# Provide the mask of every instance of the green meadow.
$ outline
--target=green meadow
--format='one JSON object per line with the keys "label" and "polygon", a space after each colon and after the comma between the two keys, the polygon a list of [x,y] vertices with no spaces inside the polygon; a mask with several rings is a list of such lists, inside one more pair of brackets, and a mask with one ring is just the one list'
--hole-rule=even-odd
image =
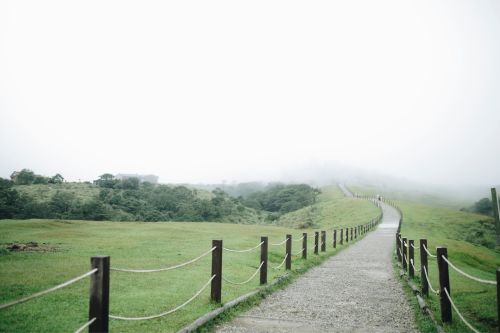
{"label": "green meadow", "polygon": [[[47,220],[0,220],[0,280],[1,286],[0,303],[5,303],[51,287],[90,270],[90,257],[97,255],[111,255],[111,266],[116,268],[151,269],[165,267],[185,262],[209,250],[213,239],[222,239],[226,248],[237,249],[251,248],[260,243],[260,236],[269,236],[269,243],[279,243],[290,233],[296,241],[307,231],[309,235],[307,262],[298,255],[293,257],[292,273],[301,270],[335,253],[331,245],[332,233],[328,233],[327,252],[313,256],[313,228],[301,229],[283,226],[185,222],[110,222]],[[179,269],[154,273],[129,273],[112,271],[110,286],[110,314],[135,317],[158,314],[173,308],[187,300],[209,280],[211,272],[210,255],[194,263]],[[85,279],[70,286],[40,298],[0,311],[0,332],[66,332],[75,330],[88,320],[88,302],[89,280]],[[342,197],[337,189],[333,187],[325,190],[315,205],[319,213],[315,216],[314,225],[330,231],[337,226],[352,226],[365,223],[377,216],[378,210],[366,201]],[[145,321],[121,321],[110,319],[110,330],[124,332],[174,332],[218,306],[209,301],[209,287],[198,298],[182,309],[166,317]],[[260,255],[258,250],[246,253],[223,252],[223,276],[234,281],[244,281],[253,274],[260,264]],[[257,275],[250,283],[242,286],[231,285],[223,282],[222,301],[227,302],[259,287],[259,280]],[[285,273],[284,267],[278,270],[270,268],[280,264],[284,258],[285,246],[269,246],[269,282]],[[46,247],[47,251],[25,251],[11,252],[5,249],[7,244],[35,242]],[[299,252],[301,242],[293,241],[292,253]]]}
{"label": "green meadow", "polygon": [[[493,218],[487,216],[464,212],[442,207],[440,203],[436,206],[406,201],[396,201],[397,205],[402,209],[404,216],[401,232],[402,236],[415,240],[415,246],[418,247],[419,239],[427,239],[429,251],[435,255],[437,246],[447,247],[449,260],[456,266],[466,272],[481,279],[496,280],[495,273],[500,264],[500,252],[495,246],[495,231]],[[481,332],[498,332],[496,297],[496,286],[475,282],[461,275],[449,266],[451,296],[458,309],[469,323]],[[446,332],[470,332],[469,328],[464,325],[455,311],[452,312],[453,320],[451,324],[444,324]],[[437,290],[439,286],[436,258],[429,258],[429,277],[433,288]],[[427,301],[436,318],[440,321],[439,297],[431,292]],[[416,283],[420,287],[420,252],[415,250]],[[352,188],[359,193],[365,193],[362,188]],[[391,198],[389,192],[386,197]],[[425,332],[429,330],[421,328]]]}

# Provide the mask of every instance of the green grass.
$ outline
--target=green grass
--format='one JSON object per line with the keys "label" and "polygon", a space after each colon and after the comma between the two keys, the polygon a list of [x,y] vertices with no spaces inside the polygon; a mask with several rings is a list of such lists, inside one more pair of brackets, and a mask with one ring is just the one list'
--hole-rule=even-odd
{"label": "green grass", "polygon": [[316,204],[301,209],[284,215],[278,220],[278,225],[296,228],[316,228],[331,229],[335,227],[351,225],[351,221],[368,221],[379,214],[379,210],[372,204],[366,201],[353,198],[344,197],[342,191],[336,186],[323,187]]}
{"label": "green grass", "polygon": [[[414,240],[417,247],[418,239],[427,238],[429,251],[435,255],[437,246],[447,247],[449,260],[464,271],[482,279],[495,280],[495,271],[500,265],[500,253],[495,249],[494,242],[495,238],[493,220],[486,216],[463,212],[437,206],[433,206],[405,201],[398,201],[397,205],[402,209],[404,216],[401,232],[402,236]],[[450,282],[452,297],[456,305],[466,319],[481,332],[497,332],[496,286],[481,284],[462,276],[450,267]],[[453,324],[445,324],[444,327],[447,332],[466,332],[470,331],[461,321],[457,314],[453,311]],[[439,285],[436,258],[429,258],[429,276],[433,287],[437,289]],[[427,301],[436,318],[440,320],[439,298],[431,293]],[[420,268],[420,253],[415,251],[415,267]],[[416,283],[420,286],[420,280],[417,276]],[[357,189],[358,193],[363,193],[361,189]]]}
{"label": "green grass", "polygon": [[[239,249],[249,248],[259,243],[261,235],[268,235],[270,243],[280,242],[288,232],[298,239],[305,230],[274,226],[225,224],[221,223],[159,222],[154,223],[35,220],[0,220],[0,243],[29,242],[47,243],[57,249],[52,252],[14,252],[0,251],[0,280],[1,284],[0,303],[5,303],[53,286],[88,271],[90,257],[96,255],[111,255],[111,267],[140,268],[159,268],[183,262],[211,249],[211,239],[223,239],[225,247]],[[182,303],[193,295],[210,278],[210,257],[208,256],[196,263],[180,269],[158,273],[140,274],[111,272],[110,311],[114,315],[139,316],[155,314],[168,310]],[[71,286],[35,300],[0,311],[0,332],[62,332],[73,331],[87,321],[89,280],[84,280]],[[173,332],[218,306],[209,302],[208,288],[192,303],[183,309],[166,317],[147,321],[127,322],[110,320],[111,331],[130,332]],[[259,251],[247,253],[237,253],[223,252],[223,275],[235,281],[245,281],[259,266]],[[258,275],[252,282],[244,286],[234,286],[223,283],[223,303],[258,288]],[[313,262],[334,254],[330,244],[327,251],[314,260],[312,252],[313,244],[311,236],[308,245],[309,259],[306,261],[294,256],[292,267],[294,271],[301,272]],[[271,246],[269,254],[270,266],[277,266],[284,256],[284,246],[275,247]],[[352,216],[337,216],[342,224],[355,225],[368,222],[364,219],[357,219]],[[269,281],[284,273],[284,269],[277,271],[269,268]],[[293,242],[292,252],[298,252],[298,242]],[[337,225],[336,220],[329,220],[330,226]]]}

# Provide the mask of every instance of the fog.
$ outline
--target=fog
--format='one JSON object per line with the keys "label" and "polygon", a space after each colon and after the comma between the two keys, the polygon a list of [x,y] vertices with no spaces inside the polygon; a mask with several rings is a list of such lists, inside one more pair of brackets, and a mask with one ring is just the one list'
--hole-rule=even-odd
{"label": "fog", "polygon": [[500,6],[498,1],[206,1],[80,1],[4,1],[0,5],[0,177],[8,177],[12,171],[27,168],[48,176],[59,172],[68,180],[93,180],[104,172],[154,174],[164,183],[210,183],[255,181],[308,181],[317,183],[349,179],[393,179],[409,183],[454,186],[464,184],[488,187],[500,184]]}

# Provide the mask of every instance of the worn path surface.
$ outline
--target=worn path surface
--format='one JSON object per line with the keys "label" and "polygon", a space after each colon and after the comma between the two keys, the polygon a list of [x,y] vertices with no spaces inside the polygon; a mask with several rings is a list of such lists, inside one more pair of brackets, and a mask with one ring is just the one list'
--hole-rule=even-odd
{"label": "worn path surface", "polygon": [[377,229],[358,242],[353,244],[321,265],[312,269],[284,289],[270,295],[257,306],[228,323],[216,328],[218,332],[383,332],[417,332],[412,310],[407,302],[400,283],[394,276],[391,261],[394,235],[397,228],[399,216],[396,210],[383,203],[384,219]]}

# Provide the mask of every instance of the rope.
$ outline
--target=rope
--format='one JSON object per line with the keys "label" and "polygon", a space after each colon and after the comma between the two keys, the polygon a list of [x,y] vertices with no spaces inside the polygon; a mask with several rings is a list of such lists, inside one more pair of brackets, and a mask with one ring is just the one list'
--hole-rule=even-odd
{"label": "rope", "polygon": [[111,315],[109,315],[109,318],[120,320],[132,321],[153,319],[165,316],[174,312],[175,312],[180,309],[187,305],[204,291],[206,288],[216,276],[215,274],[214,274],[197,293],[192,296],[192,297],[182,304],[171,310],[155,315],[143,317],[126,317]]}
{"label": "rope", "polygon": [[298,241],[296,242],[303,240],[305,236],[304,235],[300,238],[293,241]]}
{"label": "rope", "polygon": [[284,258],[282,262],[277,266],[276,267],[272,267],[272,268],[277,270],[281,268],[281,267],[285,262],[288,256],[288,253],[287,253]]}
{"label": "rope", "polygon": [[404,243],[403,241],[404,247],[408,247],[408,245],[405,241]]}
{"label": "rope", "polygon": [[0,305],[0,309],[2,309],[10,307],[30,300],[44,295],[65,287],[70,285],[84,278],[93,274],[99,270],[95,268],[90,271],[82,275],[67,281],[54,287],[48,289],[43,291],[38,292],[29,296],[22,298],[18,300],[7,303]]}
{"label": "rope", "polygon": [[256,246],[252,248],[243,250],[236,250],[227,248],[223,248],[223,250],[230,252],[236,252],[238,253],[249,252],[256,249],[261,246],[264,242],[263,241]]}
{"label": "rope", "polygon": [[428,285],[430,290],[437,295],[439,295],[439,292],[434,289],[433,288],[431,284],[430,280],[428,276],[427,270],[425,266],[423,266],[426,279],[427,279]]}
{"label": "rope", "polygon": [[426,246],[423,246],[423,247],[425,251],[430,257],[437,258],[437,257],[436,255],[432,255],[428,250]]}
{"label": "rope", "polygon": [[414,271],[418,271],[417,270],[414,265],[414,260],[412,259],[410,259],[411,266],[413,267]]}
{"label": "rope", "polygon": [[459,273],[468,278],[478,282],[488,284],[497,285],[497,282],[492,280],[488,280],[480,279],[471,275],[470,275],[463,271],[458,268],[453,264],[444,256],[441,257],[454,269]]}
{"label": "rope", "polygon": [[83,330],[92,324],[96,319],[95,317],[94,317],[74,332],[76,333],[80,333],[84,331]]}
{"label": "rope", "polygon": [[304,253],[302,252],[306,249],[304,248],[301,249],[301,250],[296,253],[293,253],[293,255],[298,255],[302,253]]}
{"label": "rope", "polygon": [[278,246],[284,244],[288,239],[287,237],[285,240],[279,243],[273,244],[274,243],[269,244],[273,246]]}
{"label": "rope", "polygon": [[260,270],[264,262],[262,261],[260,265],[255,272],[254,272],[250,278],[243,282],[235,282],[225,278],[223,275],[222,279],[226,282],[235,285],[243,285],[251,281],[257,274]]}
{"label": "rope", "polygon": [[200,259],[212,252],[216,247],[213,247],[213,248],[199,256],[191,260],[184,263],[173,266],[157,269],[132,269],[114,268],[110,268],[110,270],[123,272],[140,273],[147,273],[165,271],[174,269],[182,267],[195,262]]}
{"label": "rope", "polygon": [[419,247],[415,247],[412,243],[411,246],[413,249],[418,251],[419,249]]}
{"label": "rope", "polygon": [[444,288],[444,291],[451,304],[453,308],[459,316],[462,321],[474,332],[477,333],[481,333],[476,329],[471,325],[471,324],[467,322],[460,312],[458,310],[451,298],[446,288]]}

